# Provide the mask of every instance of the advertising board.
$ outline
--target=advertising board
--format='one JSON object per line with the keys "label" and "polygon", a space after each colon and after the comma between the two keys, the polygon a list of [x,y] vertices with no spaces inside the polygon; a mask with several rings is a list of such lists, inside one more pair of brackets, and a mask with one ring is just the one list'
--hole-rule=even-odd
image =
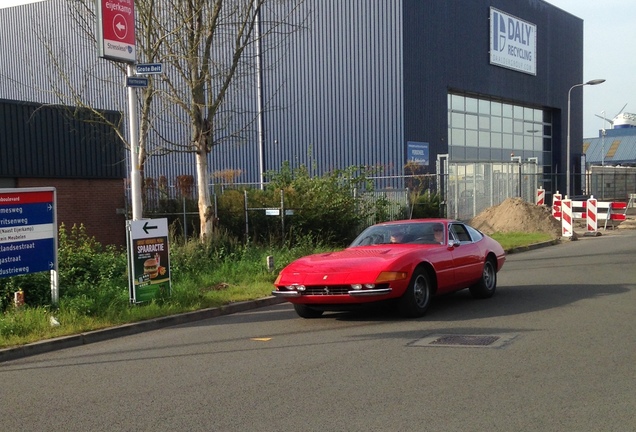
{"label": "advertising board", "polygon": [[127,235],[130,301],[134,303],[148,302],[156,298],[169,296],[171,288],[169,259],[168,228],[167,219],[147,219],[127,221]]}

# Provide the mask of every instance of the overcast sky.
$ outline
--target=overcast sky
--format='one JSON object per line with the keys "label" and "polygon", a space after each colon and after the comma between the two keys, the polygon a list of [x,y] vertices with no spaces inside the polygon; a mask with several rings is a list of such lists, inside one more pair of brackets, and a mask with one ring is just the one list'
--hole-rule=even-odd
{"label": "overcast sky", "polygon": [[[587,138],[598,136],[598,131],[604,126],[610,128],[610,124],[595,116],[604,114],[606,118],[611,119],[621,112],[622,107],[627,104],[624,111],[636,113],[636,56],[634,56],[634,43],[636,43],[636,0],[606,0],[602,1],[564,0],[546,0],[550,3],[584,20],[584,81],[600,78],[606,79],[606,83],[596,86],[585,86],[571,91],[584,91],[584,127],[583,136]],[[0,7],[7,7],[31,2],[35,0],[0,0]]]}

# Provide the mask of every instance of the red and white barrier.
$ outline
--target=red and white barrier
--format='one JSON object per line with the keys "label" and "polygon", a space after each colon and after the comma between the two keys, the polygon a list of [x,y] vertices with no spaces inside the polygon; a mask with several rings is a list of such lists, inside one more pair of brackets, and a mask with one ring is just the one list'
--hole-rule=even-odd
{"label": "red and white barrier", "polygon": [[572,201],[566,197],[566,199],[561,200],[561,205],[562,219],[561,217],[562,225],[562,237],[573,237],[572,214]]}
{"label": "red and white barrier", "polygon": [[[627,203],[619,202],[611,202],[608,210],[604,229],[607,229],[607,225],[609,221],[612,221],[612,228],[621,223],[621,222],[626,220],[626,215]],[[615,221],[618,222],[615,225]]]}
{"label": "red and white barrier", "polygon": [[[563,237],[571,237],[573,234],[573,221],[577,219],[586,219],[586,235],[598,235],[598,221],[600,216],[602,220],[604,214],[605,221],[604,230],[611,221],[613,227],[626,220],[626,215],[627,203],[619,202],[598,202],[592,195],[587,201],[573,201],[567,198],[562,199],[562,195],[557,191],[553,196],[552,212],[552,216],[556,219],[562,222]],[[543,188],[537,189],[537,205],[541,201],[540,197],[545,195],[542,194]],[[599,210],[604,210],[599,216]]]}
{"label": "red and white barrier", "polygon": [[597,200],[592,196],[587,200],[586,213],[587,228],[586,235],[597,235]]}
{"label": "red and white barrier", "polygon": [[541,186],[538,190],[537,188],[536,204],[542,206],[545,204],[545,191]]}
{"label": "red and white barrier", "polygon": [[562,196],[558,191],[553,195],[552,216],[554,217],[558,220],[561,220],[561,204]]}

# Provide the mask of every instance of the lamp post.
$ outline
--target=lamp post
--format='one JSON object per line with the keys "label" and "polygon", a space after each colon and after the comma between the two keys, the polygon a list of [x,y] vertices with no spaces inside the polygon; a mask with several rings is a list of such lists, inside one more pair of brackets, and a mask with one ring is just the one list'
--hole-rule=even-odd
{"label": "lamp post", "polygon": [[570,132],[571,122],[570,124],[571,112],[571,92],[574,88],[583,86],[588,85],[596,85],[605,82],[605,79],[594,79],[584,83],[576,84],[571,87],[568,92],[568,103],[567,110],[568,108],[567,123],[567,130],[566,153],[566,196],[570,197]]}

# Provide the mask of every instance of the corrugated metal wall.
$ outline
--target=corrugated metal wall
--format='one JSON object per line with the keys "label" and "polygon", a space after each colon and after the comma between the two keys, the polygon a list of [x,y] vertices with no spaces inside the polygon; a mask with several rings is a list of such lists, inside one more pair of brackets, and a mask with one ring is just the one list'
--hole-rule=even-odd
{"label": "corrugated metal wall", "polygon": [[[264,152],[265,171],[278,169],[284,160],[295,166],[305,164],[319,173],[355,165],[383,166],[383,175],[402,175],[406,141],[431,142],[431,161],[437,153],[447,153],[447,114],[446,99],[448,91],[467,92],[552,108],[558,113],[567,103],[567,86],[582,79],[582,21],[540,0],[473,0],[357,0],[307,0],[292,12],[288,26],[276,29],[277,39],[267,39],[263,50]],[[76,91],[87,103],[127,113],[123,73],[113,63],[97,58],[97,49],[82,37],[69,9],[74,8],[74,1],[51,0],[15,8],[0,9],[0,38],[2,45],[0,68],[0,97],[60,104],[50,85],[60,80],[50,64],[57,61],[68,73],[70,86],[59,86],[62,92]],[[210,171],[239,170],[243,173],[234,180],[241,183],[259,183],[256,77],[248,71],[255,66],[257,52],[248,50],[241,79],[234,84],[216,127],[217,145],[209,156]],[[538,25],[538,72],[536,78],[488,64],[488,9],[491,5]],[[163,140],[189,144],[190,132],[186,117],[168,102],[154,101],[155,131],[151,134],[150,151],[156,153],[144,167],[147,177],[166,176],[171,184],[178,175],[195,174],[194,155],[160,151]],[[263,33],[291,11],[289,1],[273,1],[262,10]],[[580,104],[573,100],[572,130],[580,130]],[[564,135],[557,118],[552,125]]]}
{"label": "corrugated metal wall", "polygon": [[[306,28],[291,35],[287,44],[267,55],[281,59],[274,70],[265,73],[266,98],[270,107],[265,118],[266,122],[264,151],[267,169],[277,169],[282,161],[288,161],[294,166],[304,164],[319,173],[355,165],[384,166],[384,174],[401,174],[404,161],[402,63],[402,1],[366,1],[310,0],[302,4],[303,14],[308,17]],[[286,50],[287,56],[281,56],[281,50]]]}
{"label": "corrugated metal wall", "polygon": [[[383,165],[385,174],[400,174],[404,159],[402,117],[401,2],[342,2],[334,0],[307,0],[291,17],[289,29],[295,29],[281,45],[280,39],[265,46],[262,53],[263,77],[265,170],[277,170],[283,161],[315,167],[317,173],[355,165]],[[10,53],[4,48],[0,68],[0,97],[60,104],[60,99],[51,90],[51,82],[60,81],[50,62],[57,62],[69,77],[70,87],[60,86],[59,91],[67,97],[74,92],[86,102],[99,107],[105,106],[126,113],[124,75],[112,63],[98,58],[95,48],[84,40],[66,5],[73,2],[46,1],[15,8],[0,9],[1,32],[4,47],[14,46]],[[221,141],[210,153],[210,171],[239,170],[243,173],[235,181],[243,183],[259,183],[257,112],[256,101],[258,96],[255,77],[246,73],[233,87],[217,126],[221,128],[215,137]],[[190,130],[185,117],[168,104],[155,99],[153,111],[158,114],[150,140],[151,157],[145,168],[145,175],[156,178],[164,174],[171,182],[179,175],[194,174],[194,155],[159,151],[164,140],[188,143]],[[262,10],[263,33],[268,32],[267,24],[289,14],[289,3],[273,2]],[[245,68],[253,67],[256,52],[247,52]],[[71,23],[63,27],[60,22]]]}

